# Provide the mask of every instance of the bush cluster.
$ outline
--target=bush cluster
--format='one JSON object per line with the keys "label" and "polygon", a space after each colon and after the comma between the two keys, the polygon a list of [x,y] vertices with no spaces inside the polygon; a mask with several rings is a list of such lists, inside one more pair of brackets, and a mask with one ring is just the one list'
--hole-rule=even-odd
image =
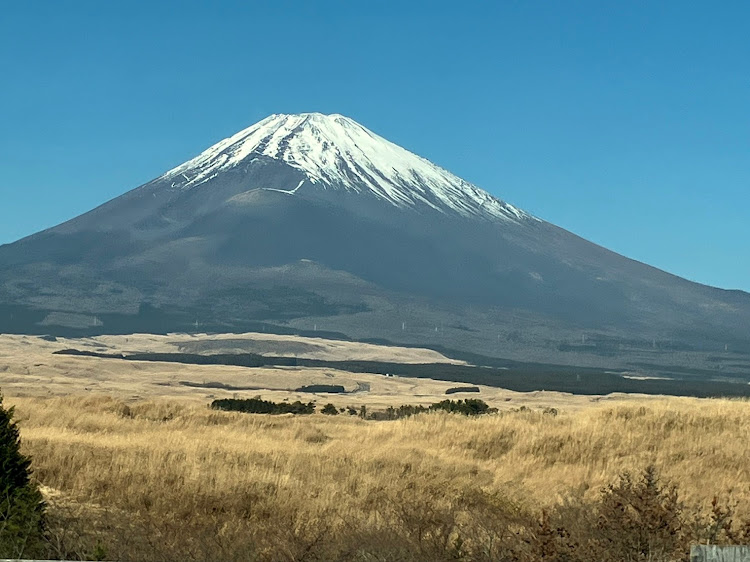
{"label": "bush cluster", "polygon": [[[358,412],[351,406],[344,410],[352,415],[358,414],[362,419],[379,420],[393,420],[431,411],[443,411],[471,416],[498,412],[496,408],[491,408],[483,401],[479,399],[467,399],[463,400],[445,400],[433,404],[428,407],[417,405],[403,405],[396,408],[390,406],[383,412],[368,413],[365,405]],[[258,396],[250,399],[216,399],[209,405],[212,409],[262,414],[311,414],[315,412],[316,407],[314,402],[303,403],[299,401],[291,403],[278,403],[262,399]],[[336,416],[339,412],[334,405],[329,403],[324,406],[321,413]]]}
{"label": "bush cluster", "polygon": [[322,414],[331,415],[338,415],[339,413],[338,409],[333,404],[329,403],[322,408],[321,412]]}
{"label": "bush cluster", "polygon": [[463,400],[445,400],[431,405],[429,409],[433,411],[445,411],[453,413],[459,413],[465,415],[472,416],[498,412],[496,408],[490,408],[483,400],[477,399],[467,399]]}
{"label": "bush cluster", "polygon": [[549,512],[543,512],[532,535],[534,548],[541,559],[567,561],[599,560],[603,562],[630,561],[668,562],[687,560],[691,544],[717,544],[721,545],[746,544],[750,541],[750,520],[737,523],[732,520],[732,505],[722,505],[715,497],[709,513],[688,512],[680,501],[677,486],[661,482],[655,468],[649,465],[637,478],[626,472],[620,475],[617,481],[604,488],[595,502],[587,502],[581,499],[571,500]]}
{"label": "bush cluster", "polygon": [[313,402],[303,403],[300,401],[289,403],[282,402],[280,403],[264,400],[258,397],[247,399],[218,399],[213,401],[210,406],[213,409],[228,411],[236,411],[246,413],[271,414],[311,414],[315,412],[315,405]]}
{"label": "bush cluster", "polygon": [[497,412],[497,408],[491,408],[483,400],[477,399],[466,399],[464,400],[445,400],[433,404],[428,407],[417,405],[402,405],[397,408],[390,406],[383,412],[376,412],[369,415],[368,419],[387,420],[392,420],[399,419],[422,413],[433,411],[443,411],[453,413],[457,413],[469,416],[473,416]]}

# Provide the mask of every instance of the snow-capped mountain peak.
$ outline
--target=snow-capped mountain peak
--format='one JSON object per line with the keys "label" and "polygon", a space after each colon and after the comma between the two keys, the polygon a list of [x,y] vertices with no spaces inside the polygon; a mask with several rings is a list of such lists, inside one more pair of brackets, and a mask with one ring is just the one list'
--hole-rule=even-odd
{"label": "snow-capped mountain peak", "polygon": [[[303,113],[299,114],[274,114],[214,145],[196,157],[164,174],[161,179],[171,180],[174,187],[188,189],[207,182],[222,172],[260,155],[279,160],[304,172],[312,183],[326,189],[340,189],[370,194],[397,207],[428,207],[444,213],[517,221],[534,218],[523,211],[494,197],[485,191],[376,134],[349,118],[338,114]],[[290,186],[289,194],[295,192],[295,186]]]}

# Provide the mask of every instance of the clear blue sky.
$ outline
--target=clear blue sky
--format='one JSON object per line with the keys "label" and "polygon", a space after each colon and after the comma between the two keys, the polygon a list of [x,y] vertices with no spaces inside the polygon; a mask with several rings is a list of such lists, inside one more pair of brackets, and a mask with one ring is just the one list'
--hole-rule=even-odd
{"label": "clear blue sky", "polygon": [[341,1],[255,2],[71,2],[6,2],[0,13],[0,243],[9,242],[70,218],[151,179],[221,139],[272,113],[315,111],[346,114],[385,137],[433,161],[498,196],[545,219],[618,252],[688,278],[721,287],[750,290],[750,3],[616,1],[414,2]]}

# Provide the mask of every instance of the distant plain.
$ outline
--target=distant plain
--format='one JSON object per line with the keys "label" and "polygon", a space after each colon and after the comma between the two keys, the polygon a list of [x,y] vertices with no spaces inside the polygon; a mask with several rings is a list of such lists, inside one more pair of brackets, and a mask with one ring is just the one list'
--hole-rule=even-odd
{"label": "distant plain", "polygon": [[[455,382],[425,378],[393,377],[369,373],[355,373],[329,368],[289,367],[285,366],[250,368],[227,365],[198,365],[151,361],[126,361],[96,357],[62,355],[54,353],[70,348],[113,354],[141,352],[164,353],[201,350],[205,353],[223,353],[255,352],[270,356],[277,354],[333,361],[359,360],[414,364],[465,364],[432,350],[258,333],[243,334],[193,335],[180,334],[166,335],[135,334],[126,336],[100,336],[88,338],[49,338],[19,335],[0,335],[0,387],[6,396],[41,397],[107,394],[121,400],[177,399],[192,403],[207,403],[216,398],[260,396],[265,399],[330,402],[339,407],[364,405],[375,409],[406,404],[429,404],[446,398],[446,390],[464,385]],[[499,409],[526,407],[561,407],[579,409],[601,401],[631,401],[649,399],[646,395],[614,394],[606,396],[586,396],[550,391],[517,392],[493,386],[476,385],[480,390],[479,394],[454,394],[451,398],[476,397]],[[297,392],[298,388],[314,384],[341,385],[348,391],[344,394]]]}

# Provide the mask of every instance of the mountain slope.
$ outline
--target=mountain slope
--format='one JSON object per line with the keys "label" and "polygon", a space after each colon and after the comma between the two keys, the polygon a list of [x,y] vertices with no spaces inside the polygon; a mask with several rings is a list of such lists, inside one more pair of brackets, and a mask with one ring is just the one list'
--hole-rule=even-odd
{"label": "mountain slope", "polygon": [[712,362],[706,356],[675,356],[700,351],[750,353],[750,295],[698,285],[605,250],[498,199],[433,164],[381,138],[350,119],[337,115],[274,115],[221,142],[156,179],[70,221],[0,249],[0,323],[2,330],[56,330],[75,326],[92,331],[124,329],[185,330],[195,323],[214,329],[249,329],[264,323],[298,329],[322,329],[352,336],[445,346],[494,356],[650,370],[649,364],[700,362],[706,369],[732,363],[731,372],[750,372],[744,355]]}

